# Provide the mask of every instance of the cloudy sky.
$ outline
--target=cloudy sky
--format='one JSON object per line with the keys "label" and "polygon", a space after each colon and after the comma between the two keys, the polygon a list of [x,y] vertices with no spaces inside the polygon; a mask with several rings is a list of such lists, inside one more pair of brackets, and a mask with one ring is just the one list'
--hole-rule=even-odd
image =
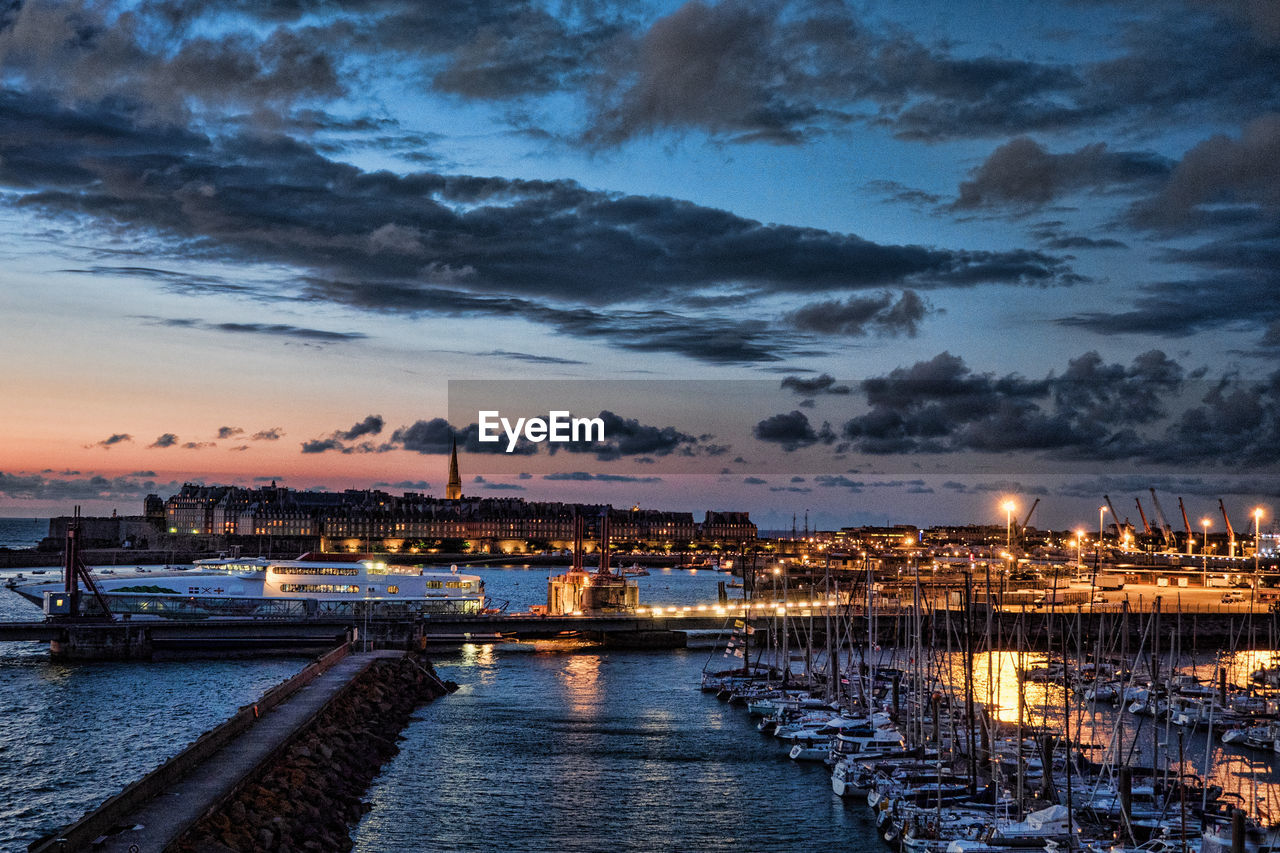
{"label": "cloudy sky", "polygon": [[[1153,485],[1201,516],[1225,496],[1239,526],[1254,503],[1279,504],[1280,414],[1280,6],[1259,0],[840,3],[734,0],[657,3],[169,0],[122,3],[29,1],[0,10],[0,345],[7,402],[0,414],[0,515],[137,509],[141,495],[189,480],[442,491],[448,442],[460,440],[467,493],[748,510],[767,527],[808,511],[816,523],[1003,521],[1000,499],[1042,500],[1039,523],[1086,524],[1107,492],[1126,513]],[[475,443],[475,414],[449,396],[449,380],[524,380],[523,416],[576,402],[611,425],[607,446],[550,454],[543,445],[501,460]]]}

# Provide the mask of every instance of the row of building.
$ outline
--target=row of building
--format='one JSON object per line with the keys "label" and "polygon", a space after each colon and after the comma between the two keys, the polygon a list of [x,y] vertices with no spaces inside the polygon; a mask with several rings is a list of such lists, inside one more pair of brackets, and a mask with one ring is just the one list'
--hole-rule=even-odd
{"label": "row of building", "polygon": [[692,513],[555,502],[528,501],[520,498],[436,497],[410,492],[398,497],[378,490],[349,490],[342,492],[299,491],[273,485],[256,489],[188,484],[164,502],[156,495],[147,498],[146,511],[170,535],[267,536],[318,538],[331,543],[355,540],[407,543],[464,540],[475,543],[524,542],[559,549],[572,542],[575,517],[580,514],[592,524],[607,512],[613,541],[679,548],[715,543],[734,547],[757,539],[757,529],[746,512],[709,512],[698,522]]}

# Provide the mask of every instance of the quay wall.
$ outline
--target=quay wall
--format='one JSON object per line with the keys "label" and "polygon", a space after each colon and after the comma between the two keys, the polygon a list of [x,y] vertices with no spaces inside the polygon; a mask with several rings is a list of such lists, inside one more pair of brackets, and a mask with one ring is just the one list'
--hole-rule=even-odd
{"label": "quay wall", "polygon": [[30,844],[29,853],[61,852],[87,848],[127,816],[151,800],[166,793],[175,782],[187,775],[252,726],[260,715],[279,705],[346,656],[351,646],[345,643],[309,664],[296,675],[265,692],[256,703],[244,706],[225,722],[205,733],[183,751],[106,801],[92,812],[56,833]]}
{"label": "quay wall", "polygon": [[409,654],[400,658],[380,660],[367,669],[291,740],[249,775],[229,797],[206,812],[205,816],[168,848],[179,853],[202,851],[259,851],[346,850],[351,848],[350,830],[368,809],[361,798],[385,762],[399,751],[394,739],[416,707],[456,689],[457,685],[439,680],[429,662]]}

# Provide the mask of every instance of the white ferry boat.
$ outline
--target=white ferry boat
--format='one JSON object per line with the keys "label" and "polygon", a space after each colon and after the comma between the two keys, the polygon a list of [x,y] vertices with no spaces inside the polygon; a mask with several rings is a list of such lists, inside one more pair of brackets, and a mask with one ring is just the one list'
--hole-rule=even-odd
{"label": "white ferry boat", "polygon": [[[368,614],[378,616],[415,616],[436,613],[479,613],[484,607],[484,586],[481,577],[450,571],[428,571],[419,567],[399,566],[376,559],[342,559],[336,555],[304,556],[295,560],[238,559],[201,561],[191,569],[156,570],[145,575],[127,571],[105,578],[94,572],[94,581],[114,613],[135,618],[264,618],[343,617]],[[69,605],[60,579],[18,586],[14,591],[41,607],[48,616],[66,612]],[[93,594],[82,588],[81,606],[90,612],[98,608]]]}

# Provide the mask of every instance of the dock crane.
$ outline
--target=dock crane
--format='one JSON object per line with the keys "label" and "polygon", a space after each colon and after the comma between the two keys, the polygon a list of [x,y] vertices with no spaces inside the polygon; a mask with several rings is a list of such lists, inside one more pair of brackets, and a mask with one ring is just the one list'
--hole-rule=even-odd
{"label": "dock crane", "polygon": [[1176,542],[1173,535],[1172,529],[1164,513],[1156,495],[1154,488],[1149,488],[1150,493],[1161,524],[1162,533],[1167,549],[1172,550],[1176,550]]}
{"label": "dock crane", "polygon": [[1113,519],[1113,523],[1117,532],[1117,541],[1123,543],[1126,536],[1132,529],[1132,525],[1128,523],[1127,517],[1122,523],[1121,517],[1110,500],[1109,495],[1104,495],[1104,499]]}
{"label": "dock crane", "polygon": [[1141,506],[1140,499],[1135,498],[1135,502],[1142,522],[1144,527],[1144,532],[1147,537],[1153,537],[1154,535],[1153,531]]}
{"label": "dock crane", "polygon": [[1223,501],[1220,497],[1219,502],[1220,511],[1223,517],[1228,535],[1228,557],[1235,557],[1235,549],[1236,541],[1234,529],[1227,514]]}
{"label": "dock crane", "polygon": [[1024,547],[1023,543],[1025,543],[1027,528],[1031,518],[1035,511],[1040,501],[1038,496],[1034,501],[1022,523],[1019,528],[1019,543],[1020,547]]}
{"label": "dock crane", "polygon": [[1194,539],[1192,529],[1189,523],[1188,517],[1181,496],[1178,501],[1184,524],[1187,536],[1186,549],[1186,554],[1190,556],[1193,552],[1193,547]]}

